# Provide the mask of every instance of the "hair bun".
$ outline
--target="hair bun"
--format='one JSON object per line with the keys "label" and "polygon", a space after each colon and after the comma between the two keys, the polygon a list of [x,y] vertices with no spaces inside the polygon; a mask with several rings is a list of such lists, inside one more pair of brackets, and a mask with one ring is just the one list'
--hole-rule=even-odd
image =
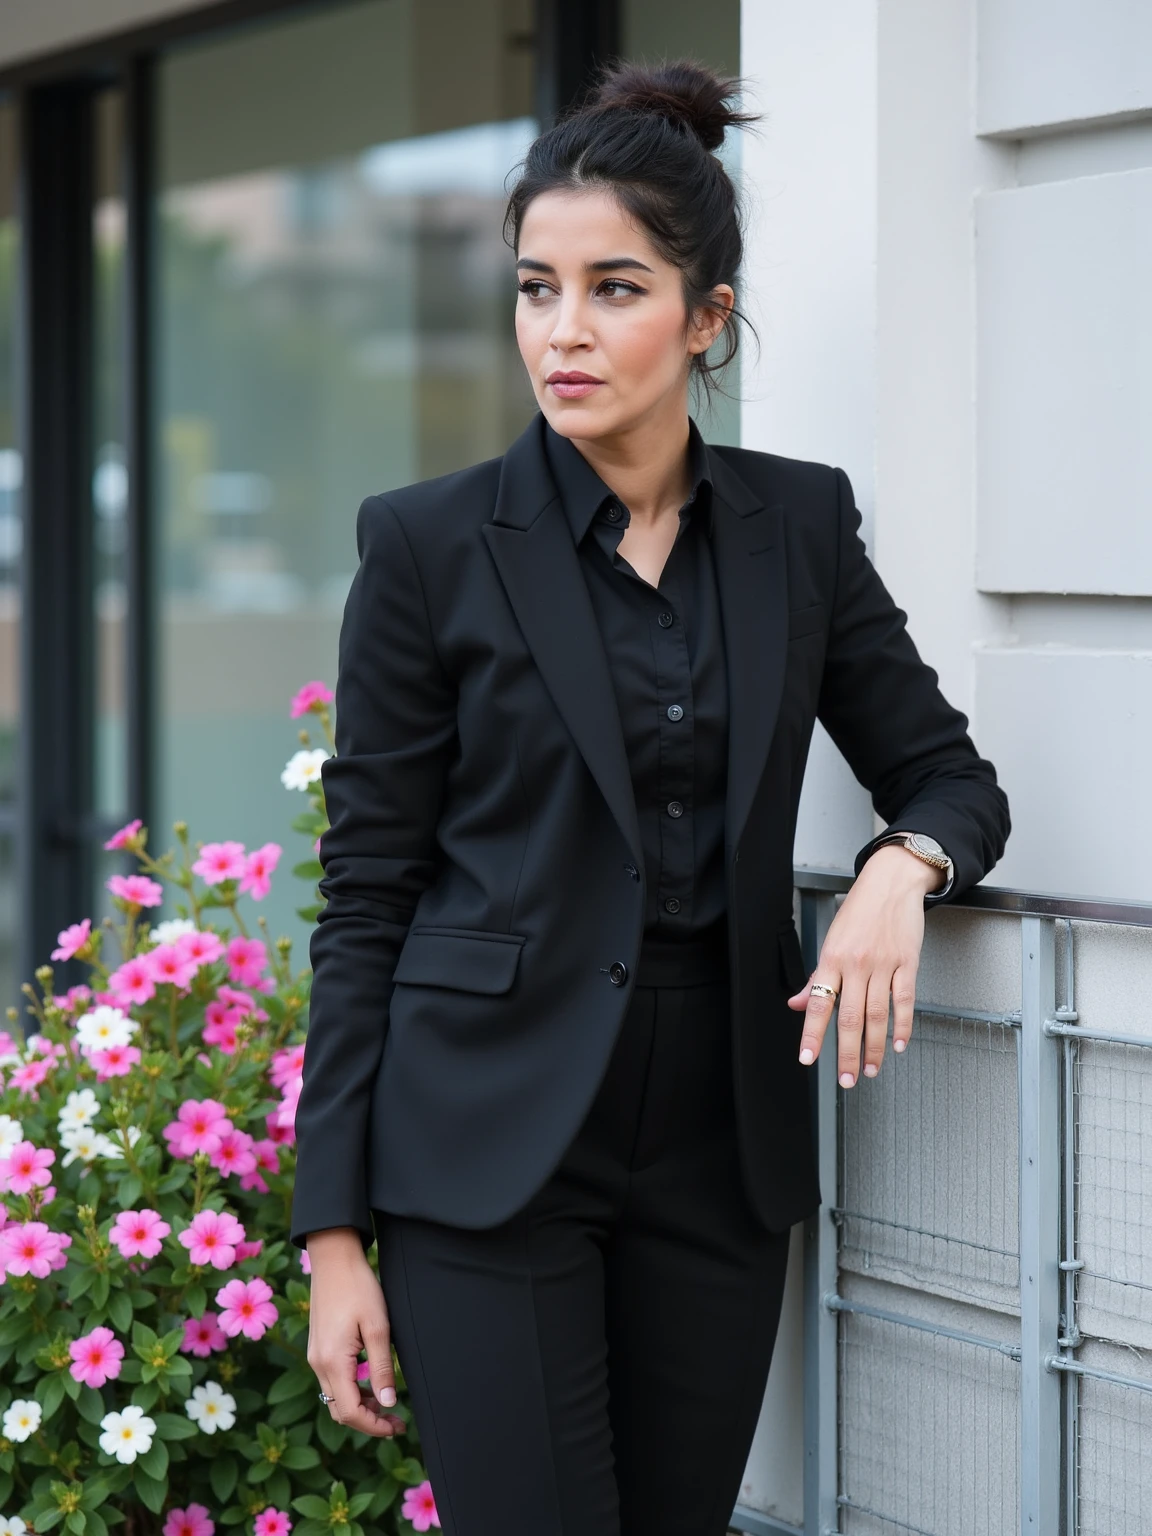
{"label": "hair bun", "polygon": [[738,96],[740,81],[723,75],[692,59],[683,59],[654,65],[623,62],[607,67],[586,106],[595,109],[620,109],[658,114],[693,131],[708,152],[721,148],[727,128],[756,120],[757,114],[738,112],[731,104]]}

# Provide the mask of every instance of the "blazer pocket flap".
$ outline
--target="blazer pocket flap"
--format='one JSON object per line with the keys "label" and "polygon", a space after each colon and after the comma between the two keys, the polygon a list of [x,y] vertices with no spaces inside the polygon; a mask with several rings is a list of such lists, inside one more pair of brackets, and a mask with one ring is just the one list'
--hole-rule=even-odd
{"label": "blazer pocket flap", "polygon": [[393,981],[436,986],[459,990],[496,994],[508,991],[513,983],[524,939],[524,935],[485,933],[465,930],[410,928],[393,972]]}
{"label": "blazer pocket flap", "polygon": [[788,617],[788,639],[794,639],[812,633],[821,632],[826,626],[826,607],[824,603],[817,603],[790,611]]}
{"label": "blazer pocket flap", "polygon": [[801,942],[794,924],[790,923],[786,928],[782,928],[778,933],[781,976],[791,995],[802,990],[809,978],[809,973],[803,958]]}

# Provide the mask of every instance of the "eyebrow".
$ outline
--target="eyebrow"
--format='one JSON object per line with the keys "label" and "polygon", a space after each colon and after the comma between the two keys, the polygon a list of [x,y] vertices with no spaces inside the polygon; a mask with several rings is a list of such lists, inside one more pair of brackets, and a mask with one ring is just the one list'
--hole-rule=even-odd
{"label": "eyebrow", "polygon": [[[636,270],[653,273],[652,269],[637,259],[628,257],[602,259],[584,263],[585,270],[591,272],[599,272],[623,269]],[[528,258],[520,258],[516,264],[516,270],[527,270],[554,274],[556,269],[549,264]]]}

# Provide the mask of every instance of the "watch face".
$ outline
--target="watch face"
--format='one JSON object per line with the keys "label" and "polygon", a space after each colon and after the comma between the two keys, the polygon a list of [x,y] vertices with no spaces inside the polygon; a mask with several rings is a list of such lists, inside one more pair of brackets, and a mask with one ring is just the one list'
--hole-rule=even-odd
{"label": "watch face", "polygon": [[935,839],[925,834],[913,833],[911,838],[922,851],[944,857],[944,851],[942,845]]}

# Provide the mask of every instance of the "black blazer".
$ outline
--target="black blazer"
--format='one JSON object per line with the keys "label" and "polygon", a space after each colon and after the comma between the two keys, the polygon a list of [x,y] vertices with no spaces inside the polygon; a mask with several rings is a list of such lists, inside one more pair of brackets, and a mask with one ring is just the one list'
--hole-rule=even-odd
{"label": "black blazer", "polygon": [[[340,636],[335,755],[321,769],[331,827],[321,839],[323,909],[311,938],[312,994],[299,1107],[291,1241],[300,1247],[313,1229],[352,1224],[372,1243],[372,1207],[478,1229],[510,1217],[550,1175],[589,1108],[630,1000],[645,908],[638,821],[609,670],[572,537],[545,460],[540,414],[500,458],[364,501],[356,521],[360,566],[351,586]],[[762,452],[709,446],[715,493],[714,553],[727,654],[730,724],[725,836],[737,1115],[747,1185],[763,1223],[780,1231],[819,1205],[809,1114],[809,1072],[797,1060],[803,1017],[784,1002],[808,980],[793,919],[793,845],[797,808],[814,719],[820,719],[888,824],[934,835],[955,861],[951,900],[982,878],[1001,856],[1010,825],[1006,796],[906,631],[906,621],[866,555],[849,480],[842,469]]]}

